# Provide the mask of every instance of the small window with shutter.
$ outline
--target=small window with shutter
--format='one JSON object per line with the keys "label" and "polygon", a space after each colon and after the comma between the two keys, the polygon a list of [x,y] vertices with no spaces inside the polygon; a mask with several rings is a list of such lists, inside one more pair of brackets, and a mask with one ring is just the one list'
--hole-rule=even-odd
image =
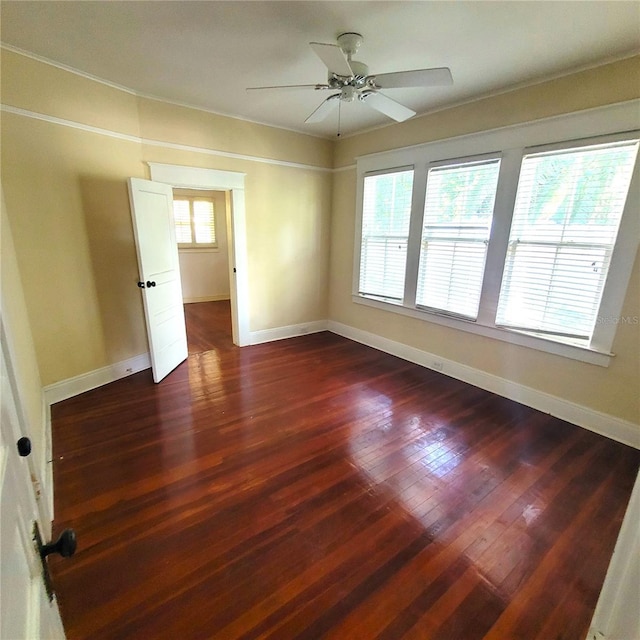
{"label": "small window with shutter", "polygon": [[180,249],[197,248],[217,248],[214,202],[211,198],[195,196],[178,195],[174,197],[173,205],[176,240]]}

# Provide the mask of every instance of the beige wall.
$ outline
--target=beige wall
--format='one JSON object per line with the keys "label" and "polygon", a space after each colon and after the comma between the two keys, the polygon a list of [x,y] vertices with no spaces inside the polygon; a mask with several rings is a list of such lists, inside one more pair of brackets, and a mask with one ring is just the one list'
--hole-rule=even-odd
{"label": "beige wall", "polygon": [[140,160],[140,145],[5,113],[2,119],[2,181],[30,318],[42,380],[45,385],[103,367],[147,351],[140,293],[136,290],[137,266],[125,179],[128,175],[144,177],[144,168]]}
{"label": "beige wall", "polygon": [[188,249],[179,249],[180,274],[182,289],[182,298],[185,303],[190,303],[230,299],[230,290],[228,256],[226,247],[215,249],[202,249],[193,251]]}
{"label": "beige wall", "polygon": [[187,166],[209,168],[246,173],[245,187],[245,203],[247,215],[247,251],[249,258],[250,314],[250,329],[254,331],[326,319],[328,312],[328,268],[332,174],[326,171],[299,169],[224,157],[213,158],[204,154],[147,145],[143,145],[143,157],[146,162],[172,163]]}
{"label": "beige wall", "polygon": [[238,155],[248,155],[287,162],[306,164],[312,166],[330,167],[332,162],[333,146],[332,141],[248,122],[141,97],[138,101],[140,121],[140,133],[145,140],[161,141],[215,150]]}
{"label": "beige wall", "polygon": [[[148,351],[140,293],[136,286],[137,267],[126,180],[129,176],[148,177],[147,160],[242,172],[246,174],[246,215],[251,318],[249,328],[253,331],[326,318],[331,175],[331,143],[319,139],[145,99],[4,50],[2,54],[2,104],[123,134],[124,139],[13,113],[2,113],[2,182],[43,386],[99,369]],[[303,168],[217,155],[220,151],[318,167]],[[178,149],[174,145],[191,145],[201,148],[195,152]]]}
{"label": "beige wall", "polygon": [[[640,97],[640,56],[549,82],[488,98],[337,142],[336,167],[346,167],[335,174],[332,210],[330,288],[330,318],[334,320],[428,352],[584,406],[640,425],[640,325],[628,324],[619,326],[613,348],[616,356],[608,368],[579,362],[353,303],[351,281],[353,267],[356,175],[355,168],[350,168],[360,155],[469,133]],[[640,318],[640,265],[638,258],[624,304],[623,315]]]}
{"label": "beige wall", "polygon": [[352,164],[357,156],[408,146],[491,129],[637,98],[640,92],[640,56],[631,58],[546,82],[474,101],[360,135],[343,138],[336,144],[334,167],[343,167]]}
{"label": "beige wall", "polygon": [[1,85],[2,104],[14,107],[128,135],[140,136],[137,97],[131,93],[117,90],[103,84],[89,80],[83,77],[10,51],[1,48],[0,52],[2,68]]}

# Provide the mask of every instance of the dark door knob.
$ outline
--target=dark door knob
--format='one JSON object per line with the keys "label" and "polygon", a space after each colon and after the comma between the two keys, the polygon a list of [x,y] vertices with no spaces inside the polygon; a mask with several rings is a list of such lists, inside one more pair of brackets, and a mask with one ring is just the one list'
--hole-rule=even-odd
{"label": "dark door knob", "polygon": [[27,437],[21,437],[17,442],[17,446],[18,452],[21,457],[27,457],[31,452],[32,448],[30,439]]}
{"label": "dark door knob", "polygon": [[136,283],[139,288],[145,288],[145,283],[140,281]]}
{"label": "dark door knob", "polygon": [[156,286],[156,282],[154,281],[149,281],[149,279],[146,283],[147,288],[151,287],[155,287]]}
{"label": "dark door knob", "polygon": [[60,535],[58,539],[54,542],[42,545],[40,548],[40,555],[43,558],[52,553],[58,553],[63,557],[70,557],[75,553],[77,545],[76,535],[74,529],[65,529]]}

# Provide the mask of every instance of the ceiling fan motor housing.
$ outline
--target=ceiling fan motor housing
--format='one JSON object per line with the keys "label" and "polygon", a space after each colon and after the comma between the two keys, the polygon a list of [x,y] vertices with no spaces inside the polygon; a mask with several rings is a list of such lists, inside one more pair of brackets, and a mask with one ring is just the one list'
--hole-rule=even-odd
{"label": "ceiling fan motor housing", "polygon": [[361,89],[368,85],[367,81],[369,70],[367,65],[358,61],[351,60],[349,63],[353,72],[353,76],[341,76],[334,73],[329,73],[328,83],[331,88],[337,89],[341,89],[345,87],[352,87],[356,89]]}
{"label": "ceiling fan motor housing", "polygon": [[369,74],[369,70],[367,65],[358,61],[352,60],[349,63],[353,71],[355,78],[364,80]]}

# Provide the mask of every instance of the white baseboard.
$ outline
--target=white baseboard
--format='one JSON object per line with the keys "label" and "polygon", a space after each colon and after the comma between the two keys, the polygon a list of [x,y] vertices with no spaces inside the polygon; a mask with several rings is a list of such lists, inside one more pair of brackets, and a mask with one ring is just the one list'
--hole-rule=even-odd
{"label": "white baseboard", "polygon": [[115,363],[90,372],[51,384],[44,387],[45,402],[49,405],[64,400],[133,374],[151,367],[150,354],[147,352],[120,362]]}
{"label": "white baseboard", "polygon": [[406,345],[335,321],[328,321],[327,326],[328,330],[339,335],[452,377],[559,418],[640,450],[640,425],[579,405],[563,399],[508,380]]}
{"label": "white baseboard", "polygon": [[324,320],[310,322],[264,330],[254,331],[250,333],[250,344],[252,345],[284,339],[323,331],[327,330],[327,321]]}
{"label": "white baseboard", "polygon": [[[251,332],[250,345],[259,344],[328,330],[339,335],[452,377],[559,418],[640,450],[640,426],[621,419],[482,371],[359,329],[333,321],[320,320],[311,322]],[[50,405],[151,367],[149,353],[144,353],[124,361],[72,378],[55,383],[44,388],[45,402]]]}
{"label": "white baseboard", "polygon": [[222,294],[218,295],[199,297],[187,297],[183,298],[183,303],[185,304],[205,302],[216,301],[230,300],[230,294]]}
{"label": "white baseboard", "polygon": [[[50,405],[72,397],[151,367],[150,356],[148,352],[126,360],[49,385],[44,388],[45,404]],[[250,337],[250,344],[259,344],[323,331],[327,330],[327,321],[323,320],[251,332]]]}

